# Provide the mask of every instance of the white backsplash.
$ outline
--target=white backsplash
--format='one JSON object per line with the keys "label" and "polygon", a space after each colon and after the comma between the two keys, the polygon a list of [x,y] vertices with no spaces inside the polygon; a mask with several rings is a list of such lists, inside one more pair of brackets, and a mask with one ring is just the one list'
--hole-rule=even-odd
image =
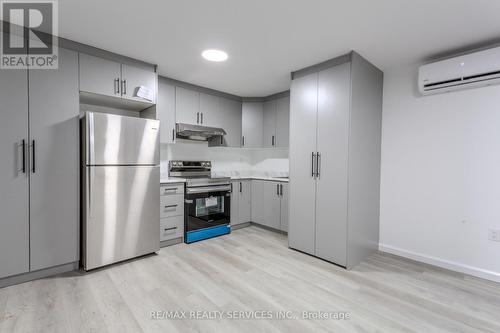
{"label": "white backsplash", "polygon": [[278,177],[288,176],[289,166],[288,149],[248,149],[221,147],[208,147],[206,143],[187,142],[172,144],[161,144],[161,177],[164,178],[168,177],[168,162],[171,160],[203,160],[212,161],[212,174],[216,176],[255,176]]}

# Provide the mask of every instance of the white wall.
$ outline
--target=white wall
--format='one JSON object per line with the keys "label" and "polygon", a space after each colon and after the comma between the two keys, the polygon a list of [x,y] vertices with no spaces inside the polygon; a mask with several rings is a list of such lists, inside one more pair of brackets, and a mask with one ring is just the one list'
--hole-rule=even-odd
{"label": "white wall", "polygon": [[222,176],[249,176],[253,175],[272,176],[288,176],[289,165],[288,162],[288,150],[268,149],[249,149],[218,147],[208,147],[206,143],[195,143],[183,142],[185,143],[167,144],[161,144],[161,171],[162,177],[167,177],[168,173],[168,160],[203,160],[212,161],[212,170],[214,174]]}
{"label": "white wall", "polygon": [[424,97],[418,95],[416,86],[418,65],[385,71],[382,145],[380,246],[382,250],[479,276],[500,281],[500,243],[488,241],[488,228],[500,228],[500,86],[495,86]]}

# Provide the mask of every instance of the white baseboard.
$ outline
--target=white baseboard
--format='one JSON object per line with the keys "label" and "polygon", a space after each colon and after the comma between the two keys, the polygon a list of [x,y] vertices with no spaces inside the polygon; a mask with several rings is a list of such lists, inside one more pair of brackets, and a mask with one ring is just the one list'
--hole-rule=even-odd
{"label": "white baseboard", "polygon": [[428,264],[458,272],[489,280],[496,282],[500,282],[500,273],[479,268],[447,260],[426,255],[391,246],[383,244],[379,244],[379,251],[392,254],[410,259]]}

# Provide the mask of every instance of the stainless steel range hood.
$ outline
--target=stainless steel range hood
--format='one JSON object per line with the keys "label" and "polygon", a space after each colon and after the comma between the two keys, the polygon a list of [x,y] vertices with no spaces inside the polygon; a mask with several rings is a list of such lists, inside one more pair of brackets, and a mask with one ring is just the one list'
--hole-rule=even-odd
{"label": "stainless steel range hood", "polygon": [[180,123],[176,123],[176,136],[182,139],[198,141],[208,141],[215,137],[221,137],[227,134],[225,130],[221,128],[217,128],[204,126],[195,125]]}

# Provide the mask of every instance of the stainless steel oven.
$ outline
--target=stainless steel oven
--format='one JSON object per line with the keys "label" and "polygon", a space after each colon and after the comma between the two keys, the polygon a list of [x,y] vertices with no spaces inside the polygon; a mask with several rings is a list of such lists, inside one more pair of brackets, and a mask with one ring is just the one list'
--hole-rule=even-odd
{"label": "stainless steel oven", "polygon": [[171,161],[169,171],[172,176],[181,176],[186,178],[184,230],[184,238],[186,243],[191,243],[206,239],[230,233],[230,213],[231,187],[229,178],[211,178],[211,162],[202,161]]}

